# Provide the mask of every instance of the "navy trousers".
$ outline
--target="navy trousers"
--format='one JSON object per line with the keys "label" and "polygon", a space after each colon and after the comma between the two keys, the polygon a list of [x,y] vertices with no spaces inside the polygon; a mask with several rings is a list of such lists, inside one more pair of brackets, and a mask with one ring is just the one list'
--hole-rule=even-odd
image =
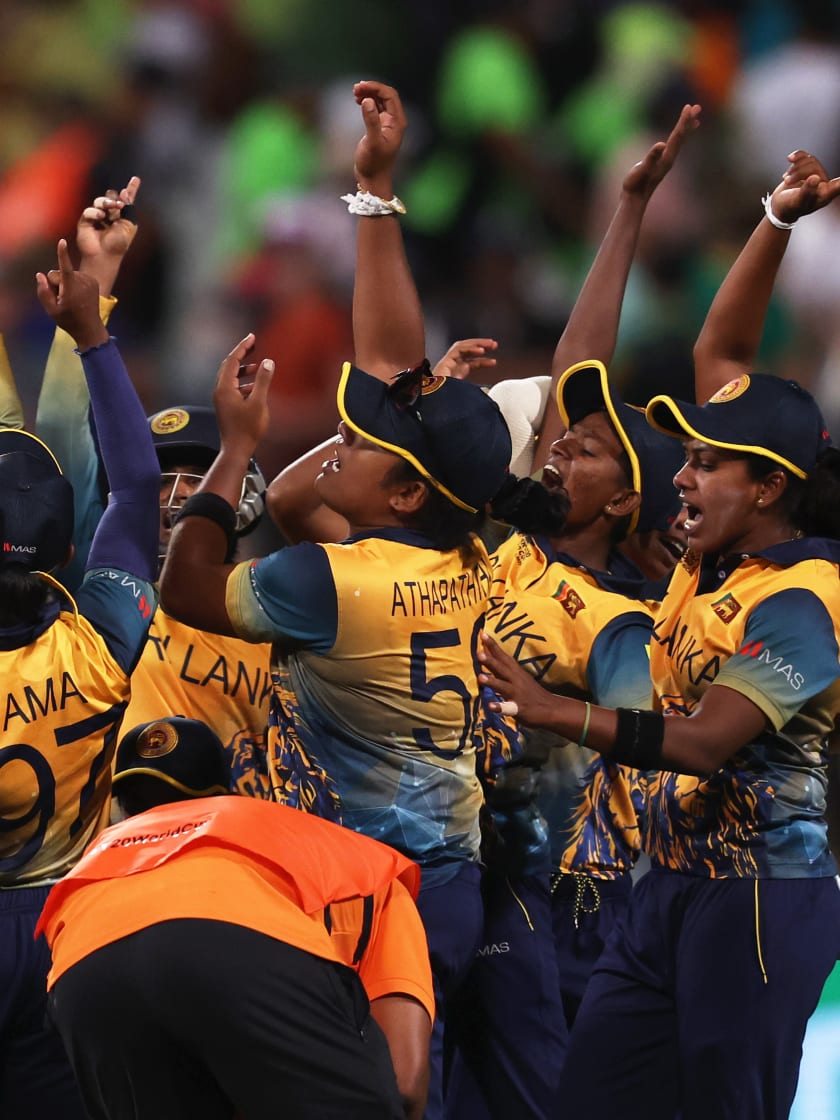
{"label": "navy trousers", "polygon": [[46,981],[51,962],[49,950],[44,939],[33,940],[34,929],[49,890],[48,886],[0,890],[0,1117],[18,1120],[82,1120],[85,1114],[70,1064],[59,1036],[46,1018],[47,1004]]}
{"label": "navy trousers", "polygon": [[835,878],[778,880],[708,879],[653,869],[634,886],[626,915],[613,932],[592,975],[573,1029],[556,1102],[555,1117],[597,1120],[672,1120],[678,1111],[683,1120],[786,1120],[795,1094],[804,1032],[840,950],[840,890]]}
{"label": "navy trousers", "polygon": [[447,1120],[542,1120],[549,1115],[569,1037],[562,1007],[552,927],[548,873],[509,877],[502,871],[489,868],[484,879],[485,926],[482,942],[466,984],[455,1004],[455,1054],[446,1097]]}
{"label": "navy trousers", "polygon": [[437,885],[422,886],[417,901],[417,906],[427,934],[436,1000],[436,1016],[430,1046],[430,1074],[429,1091],[424,1120],[442,1120],[444,1113],[443,1099],[445,1071],[445,1032],[449,1007],[465,980],[481,940],[483,919],[479,864],[464,862],[452,877]]}

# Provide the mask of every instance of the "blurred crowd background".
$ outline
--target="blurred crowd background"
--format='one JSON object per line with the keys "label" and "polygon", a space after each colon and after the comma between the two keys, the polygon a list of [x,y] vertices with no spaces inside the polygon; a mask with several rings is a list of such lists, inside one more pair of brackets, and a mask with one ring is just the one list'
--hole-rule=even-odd
{"label": "blurred crowd background", "polygon": [[[665,137],[685,101],[703,104],[702,124],[649,208],[625,307],[614,373],[628,398],[640,403],[657,390],[692,395],[691,347],[717,285],[761,214],[761,196],[779,181],[787,153],[800,146],[820,156],[830,174],[840,174],[840,4],[831,0],[676,0],[670,3],[622,3],[598,0],[3,0],[0,17],[0,324],[28,410],[34,406],[52,327],[34,297],[34,271],[51,266],[56,238],[69,232],[86,201],[138,173],[143,181],[135,216],[141,228],[121,275],[112,325],[149,411],[168,404],[207,402],[220,358],[250,328],[257,332],[259,354],[276,359],[273,436],[262,455],[267,474],[335,429],[334,391],[342,360],[351,354],[349,311],[354,257],[354,222],[337,196],[353,189],[352,152],[362,130],[351,84],[362,77],[378,77],[401,90],[411,125],[396,188],[408,207],[404,230],[427,316],[429,356],[436,361],[454,339],[485,334],[500,342],[496,378],[548,372],[552,351],[615,204],[621,176],[654,140]],[[761,369],[794,376],[816,391],[837,432],[840,428],[840,205],[804,220],[793,235],[767,328]]]}

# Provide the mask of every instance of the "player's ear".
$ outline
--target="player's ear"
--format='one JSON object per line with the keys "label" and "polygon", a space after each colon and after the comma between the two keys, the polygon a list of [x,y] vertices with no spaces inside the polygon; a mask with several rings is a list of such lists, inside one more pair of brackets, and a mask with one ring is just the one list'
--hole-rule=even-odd
{"label": "player's ear", "polygon": [[394,485],[389,498],[389,504],[392,510],[401,517],[410,517],[417,513],[425,503],[428,497],[428,485],[424,480],[418,480],[402,481]]}

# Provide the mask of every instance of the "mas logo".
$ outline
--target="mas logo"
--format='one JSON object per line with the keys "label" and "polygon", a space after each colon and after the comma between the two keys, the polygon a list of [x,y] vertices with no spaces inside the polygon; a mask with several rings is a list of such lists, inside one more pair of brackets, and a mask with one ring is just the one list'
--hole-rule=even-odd
{"label": "mas logo", "polygon": [[792,689],[799,691],[804,683],[805,677],[803,673],[796,671],[794,665],[781,656],[775,656],[769,648],[760,640],[750,640],[745,643],[739,651],[740,655],[752,658],[767,665],[771,670],[784,677]]}
{"label": "mas logo", "polygon": [[709,403],[725,403],[733,400],[739,397],[748,389],[750,382],[750,376],[745,374],[729,382],[720,389],[710,398]]}
{"label": "mas logo", "polygon": [[159,436],[180,431],[188,425],[190,418],[187,410],[175,408],[163,411],[155,415],[150,422],[151,431]]}
{"label": "mas logo", "polygon": [[584,601],[578,593],[569,585],[567,581],[563,580],[559,585],[552,598],[558,601],[571,617],[575,618],[580,611],[585,609],[586,605]]}
{"label": "mas logo", "polygon": [[732,620],[741,610],[742,606],[732,594],[728,593],[718,600],[712,603],[711,607],[713,611],[725,624],[729,624]]}
{"label": "mas logo", "polygon": [[169,722],[162,721],[151,724],[141,732],[138,737],[136,750],[138,755],[143,759],[159,758],[172,752],[178,744],[178,735],[174,727]]}

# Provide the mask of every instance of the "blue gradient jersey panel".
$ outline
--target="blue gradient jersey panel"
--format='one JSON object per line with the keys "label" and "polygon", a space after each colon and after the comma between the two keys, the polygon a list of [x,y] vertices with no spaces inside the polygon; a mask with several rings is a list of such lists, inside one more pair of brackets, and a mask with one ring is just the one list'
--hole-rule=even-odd
{"label": "blue gradient jersey panel", "polygon": [[[652,688],[649,669],[649,645],[656,603],[633,597],[642,581],[614,580],[609,574],[590,571],[568,555],[552,551],[548,543],[514,534],[494,554],[494,580],[486,627],[499,644],[551,691],[586,698],[605,706],[651,707]],[[638,816],[642,809],[642,793],[637,772],[606,762],[599,753],[572,744],[555,750],[556,738],[525,730],[526,754],[548,754],[540,776],[539,808],[548,823],[553,863],[570,871],[584,871],[599,878],[612,878],[631,869],[640,851]]]}
{"label": "blue gradient jersey panel", "polygon": [[156,600],[153,586],[120,570],[101,568],[88,573],[78,595],[78,611],[69,599],[48,626],[24,644],[0,650],[0,705],[0,885],[19,884],[60,877],[75,863],[92,837],[108,823],[112,760],[117,733],[130,691],[129,674],[143,647]]}
{"label": "blue gradient jersey panel", "polygon": [[341,821],[347,826],[395,846],[424,865],[478,858],[480,789],[476,776],[473,734],[478,706],[476,643],[484,618],[490,582],[489,560],[481,544],[466,562],[457,551],[440,553],[421,534],[392,530],[352,538],[341,544],[292,546],[261,561],[236,566],[228,582],[227,611],[239,635],[253,640],[273,640],[273,692],[269,733],[269,762],[276,799]]}
{"label": "blue gradient jersey panel", "polygon": [[767,731],[712,775],[703,778],[662,773],[651,779],[645,845],[655,862],[681,871],[714,877],[820,877],[836,873],[828,847],[825,820],[827,739],[840,708],[840,589],[837,546],[808,538],[741,559],[736,567],[715,572],[688,553],[679,565],[655,626],[651,653],[653,681],[664,712],[689,716],[709,687],[718,683],[749,698],[766,715]]}

